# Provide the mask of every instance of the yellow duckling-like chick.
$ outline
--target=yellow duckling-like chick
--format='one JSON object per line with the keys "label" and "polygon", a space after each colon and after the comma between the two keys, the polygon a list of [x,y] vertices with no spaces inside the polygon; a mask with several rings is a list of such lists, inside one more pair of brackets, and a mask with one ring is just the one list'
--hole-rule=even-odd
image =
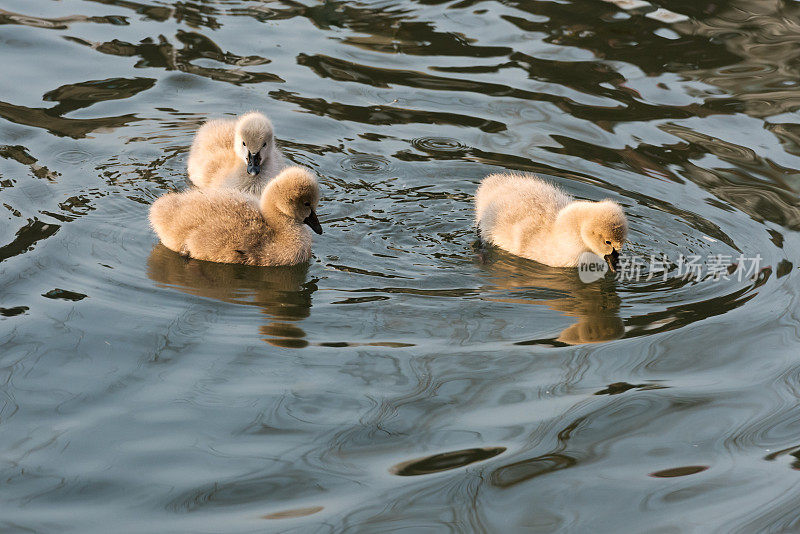
{"label": "yellow duckling-like chick", "polygon": [[627,219],[622,209],[615,201],[607,200],[597,202],[576,200],[558,188],[532,175],[516,173],[502,173],[488,176],[482,181],[475,195],[476,223],[484,240],[512,253],[553,267],[576,267],[583,252],[591,252],[604,258],[612,271],[616,270],[620,250],[625,242],[628,230]]}
{"label": "yellow duckling-like chick", "polygon": [[323,232],[315,211],[319,201],[319,189],[317,180],[311,172],[301,167],[290,167],[285,169],[267,185],[260,198],[232,189],[220,189],[210,190],[194,189],[178,193],[169,193],[156,200],[150,210],[150,224],[166,247],[191,258],[223,263],[236,263],[259,266],[293,265],[308,261],[311,256],[311,235],[309,227],[319,234]]}
{"label": "yellow duckling-like chick", "polygon": [[206,123],[198,130],[191,147],[187,163],[189,179],[198,187],[207,189],[228,188],[238,189],[258,196],[271,178],[276,176],[284,166],[284,157],[275,145],[273,126],[266,116],[258,112],[249,112],[235,120],[225,119],[212,120]]}

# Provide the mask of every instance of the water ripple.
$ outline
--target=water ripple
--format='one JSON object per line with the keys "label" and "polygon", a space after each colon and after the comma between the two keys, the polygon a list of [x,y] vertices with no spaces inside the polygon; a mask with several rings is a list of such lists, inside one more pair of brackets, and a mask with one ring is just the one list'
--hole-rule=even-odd
{"label": "water ripple", "polygon": [[341,158],[339,161],[341,168],[348,171],[355,171],[361,173],[380,173],[391,170],[391,162],[386,158],[381,156],[369,154],[355,154]]}
{"label": "water ripple", "polygon": [[467,151],[468,147],[464,145],[455,139],[444,137],[420,137],[412,140],[411,145],[421,151],[437,154],[461,154]]}
{"label": "water ripple", "polygon": [[503,453],[506,449],[505,447],[487,447],[445,452],[396,464],[390,468],[390,473],[400,476],[415,476],[431,474],[458,468],[491,458]]}
{"label": "water ripple", "polygon": [[[37,3],[13,0],[0,11],[0,57],[6,76],[0,107],[0,346],[0,478],[0,530],[97,532],[114,523],[136,532],[375,531],[543,532],[600,530],[745,532],[797,530],[800,386],[797,269],[800,246],[800,130],[796,125],[800,4],[738,0],[668,5],[690,21],[648,17],[657,6],[590,2],[407,1],[402,3],[95,0]],[[186,188],[186,160],[193,135],[204,120],[259,109],[270,115],[287,162],[309,166],[321,177],[323,235],[314,237],[314,256],[306,266],[266,269],[185,260],[157,243],[146,217],[151,203],[167,191]],[[630,217],[629,256],[665,258],[666,273],[582,283],[574,270],[546,267],[480,244],[474,229],[473,193],[484,175],[505,170],[535,172],[583,200],[615,199]],[[759,268],[743,277],[685,276],[677,258],[696,254],[704,271],[713,255],[761,257]]]}

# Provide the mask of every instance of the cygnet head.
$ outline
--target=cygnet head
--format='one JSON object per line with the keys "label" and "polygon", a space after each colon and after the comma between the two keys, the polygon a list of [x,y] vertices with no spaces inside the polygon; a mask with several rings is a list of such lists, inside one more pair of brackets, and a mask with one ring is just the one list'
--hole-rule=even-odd
{"label": "cygnet head", "polygon": [[318,234],[322,234],[322,228],[316,215],[316,210],[319,200],[319,187],[316,177],[307,169],[300,167],[288,167],[280,172],[268,185],[262,194],[260,206],[263,213],[269,213],[272,209],[276,209],[285,216],[307,225]]}
{"label": "cygnet head", "polygon": [[266,116],[258,112],[249,112],[239,118],[236,123],[234,145],[235,152],[247,163],[247,173],[251,175],[257,175],[272,155],[272,150],[274,143],[274,134],[272,124]]}
{"label": "cygnet head", "polygon": [[586,246],[594,253],[605,258],[612,272],[616,271],[620,251],[626,240],[628,229],[627,219],[622,209],[616,202],[609,200],[588,203],[584,218],[581,223],[581,236]]}

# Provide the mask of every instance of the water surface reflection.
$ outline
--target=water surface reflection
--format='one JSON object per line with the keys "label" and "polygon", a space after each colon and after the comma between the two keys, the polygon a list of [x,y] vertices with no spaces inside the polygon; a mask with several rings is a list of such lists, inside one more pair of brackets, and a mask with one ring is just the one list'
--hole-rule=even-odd
{"label": "water surface reflection", "polygon": [[[674,0],[668,8],[691,19],[675,23],[646,17],[656,5],[633,9],[595,0],[535,1],[436,0],[299,2],[116,0],[4,1],[0,14],[0,61],[6,74],[0,110],[0,435],[0,531],[104,533],[110,523],[138,532],[383,531],[796,531],[798,486],[799,301],[800,150],[797,4],[786,0]],[[273,270],[187,261],[158,245],[147,224],[147,208],[161,193],[185,187],[185,157],[194,132],[205,119],[256,108],[271,116],[288,159],[314,168],[321,178],[328,221],[308,266]],[[582,283],[575,275],[490,251],[484,261],[474,259],[471,197],[482,176],[504,170],[535,171],[582,199],[615,198],[631,217],[630,254],[669,256],[666,277]],[[714,255],[762,255],[760,269],[739,280],[688,279],[677,272],[679,254]]]}
{"label": "water surface reflection", "polygon": [[490,285],[484,286],[483,290],[491,292],[491,296],[485,294],[482,298],[489,301],[519,305],[522,314],[526,305],[544,306],[563,316],[575,319],[574,323],[564,329],[553,338],[541,338],[521,340],[516,345],[572,345],[608,341],[622,337],[625,331],[623,320],[619,316],[621,300],[616,291],[616,283],[612,276],[589,283],[581,281],[576,270],[550,267],[514,257],[501,251],[490,251],[483,249],[481,256],[486,263],[482,264],[485,276],[489,278]]}
{"label": "water surface reflection", "polygon": [[186,293],[230,303],[258,307],[267,320],[258,330],[267,337],[265,341],[276,346],[299,348],[307,346],[306,333],[294,323],[309,316],[312,304],[312,295],[317,289],[317,280],[308,278],[308,263],[284,267],[257,267],[209,262],[185,258],[158,243],[153,249],[147,262],[147,276],[161,286],[179,290]]}

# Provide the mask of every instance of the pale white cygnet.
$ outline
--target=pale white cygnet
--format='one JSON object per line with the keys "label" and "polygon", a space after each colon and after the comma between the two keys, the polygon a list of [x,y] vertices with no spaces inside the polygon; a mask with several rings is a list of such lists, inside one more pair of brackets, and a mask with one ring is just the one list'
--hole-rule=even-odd
{"label": "pale white cygnet", "polygon": [[150,224],[167,248],[192,258],[223,263],[237,263],[260,266],[292,265],[308,261],[311,256],[311,235],[308,226],[320,235],[322,230],[315,212],[319,199],[319,186],[312,172],[300,167],[290,167],[285,169],[267,185],[259,199],[252,195],[231,189],[193,189],[178,193],[169,193],[156,200],[150,210]]}
{"label": "pale white cygnet", "polygon": [[615,201],[607,200],[597,202],[576,200],[558,188],[532,175],[513,173],[502,173],[488,176],[482,181],[475,195],[476,223],[484,240],[512,253],[553,267],[573,267],[578,265],[581,254],[588,251],[605,258],[612,271],[616,269],[618,256],[627,236],[628,226],[624,211]]}
{"label": "pale white cygnet", "polygon": [[187,163],[188,174],[191,181],[199,187],[207,189],[228,188],[238,189],[259,196],[269,180],[276,176],[284,166],[284,157],[275,145],[272,123],[266,116],[258,112],[249,112],[235,120],[227,119],[218,119],[207,122],[198,130],[191,147]]}

